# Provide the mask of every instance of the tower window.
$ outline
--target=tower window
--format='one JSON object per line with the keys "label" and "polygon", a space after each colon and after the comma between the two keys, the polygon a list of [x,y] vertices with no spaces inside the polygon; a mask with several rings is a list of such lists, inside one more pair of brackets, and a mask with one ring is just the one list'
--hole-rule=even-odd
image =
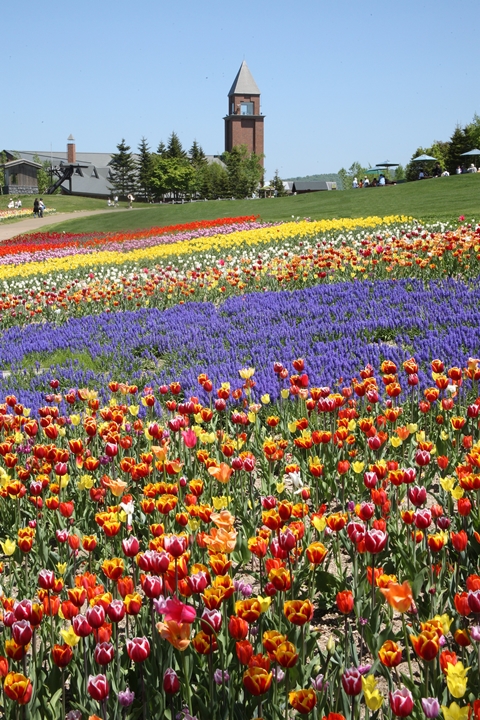
{"label": "tower window", "polygon": [[253,115],[254,113],[254,106],[253,102],[242,102],[240,108],[240,114],[243,115]]}

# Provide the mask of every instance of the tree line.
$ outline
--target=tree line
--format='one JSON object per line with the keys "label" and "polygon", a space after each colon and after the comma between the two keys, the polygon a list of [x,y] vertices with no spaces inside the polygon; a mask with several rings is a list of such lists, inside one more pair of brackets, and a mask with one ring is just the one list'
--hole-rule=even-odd
{"label": "tree line", "polygon": [[138,154],[134,155],[124,139],[117,145],[117,153],[113,154],[110,164],[111,176],[109,181],[114,194],[124,197],[131,193],[137,198],[149,202],[164,200],[194,199],[243,198],[251,196],[257,189],[263,177],[262,156],[249,152],[245,145],[235,146],[230,152],[224,152],[220,158],[208,159],[198,142],[194,140],[188,152],[183,148],[177,133],[172,132],[166,145],[161,141],[156,152],[151,151],[147,141],[143,136],[138,146]]}

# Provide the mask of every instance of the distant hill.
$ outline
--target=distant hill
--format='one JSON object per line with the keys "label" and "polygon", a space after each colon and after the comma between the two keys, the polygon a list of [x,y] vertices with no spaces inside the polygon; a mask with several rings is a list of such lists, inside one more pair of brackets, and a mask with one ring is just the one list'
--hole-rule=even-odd
{"label": "distant hill", "polygon": [[336,173],[328,173],[326,174],[318,174],[288,178],[284,178],[284,180],[289,181],[317,181],[336,182],[338,190],[343,190],[343,185],[341,177]]}

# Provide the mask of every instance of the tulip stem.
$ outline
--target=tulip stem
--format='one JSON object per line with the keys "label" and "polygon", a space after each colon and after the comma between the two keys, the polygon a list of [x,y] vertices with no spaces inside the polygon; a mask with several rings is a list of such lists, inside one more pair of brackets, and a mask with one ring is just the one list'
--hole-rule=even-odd
{"label": "tulip stem", "polygon": [[289,685],[289,672],[288,668],[285,668],[285,720],[288,720],[288,705]]}
{"label": "tulip stem", "polygon": [[184,680],[187,696],[187,707],[190,714],[192,711],[192,701],[190,684],[189,679],[187,676],[187,665],[186,656],[185,652],[181,652],[182,658],[183,670]]}
{"label": "tulip stem", "polygon": [[[146,712],[146,706],[145,687],[143,669],[143,663],[139,663],[140,675],[141,680],[142,700],[142,714],[143,720],[146,720],[147,715]],[[106,716],[105,715],[105,720],[106,720]]]}
{"label": "tulip stem", "polygon": [[65,718],[66,714],[66,707],[65,686],[65,676],[64,669],[63,667],[61,672],[62,692],[62,718]]}
{"label": "tulip stem", "polygon": [[402,623],[404,635],[405,646],[405,650],[407,657],[409,669],[410,678],[413,683],[413,674],[410,655],[410,651],[408,642],[407,629],[405,619],[405,615],[406,614],[402,613]]}

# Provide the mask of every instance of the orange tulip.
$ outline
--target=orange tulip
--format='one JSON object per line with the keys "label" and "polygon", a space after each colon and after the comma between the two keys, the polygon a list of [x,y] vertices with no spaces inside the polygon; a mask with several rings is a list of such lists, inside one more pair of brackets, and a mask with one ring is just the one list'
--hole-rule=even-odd
{"label": "orange tulip", "polygon": [[271,686],[273,675],[262,668],[258,667],[251,667],[246,670],[243,676],[243,683],[245,687],[252,695],[257,696],[261,695],[267,692]]}
{"label": "orange tulip", "polygon": [[317,701],[315,690],[312,688],[289,692],[289,703],[295,710],[301,714],[307,714],[311,712],[316,705]]}
{"label": "orange tulip", "polygon": [[314,565],[321,564],[324,560],[328,552],[325,546],[320,542],[312,542],[306,549],[306,554],[308,561]]}
{"label": "orange tulip", "polygon": [[425,661],[429,661],[434,659],[438,653],[440,647],[438,635],[434,630],[423,630],[418,636],[410,635],[410,640],[415,651],[418,656]]}
{"label": "orange tulip", "polygon": [[271,630],[269,631],[265,631],[262,638],[262,642],[263,646],[267,652],[271,655],[275,652],[279,645],[286,641],[287,637],[276,630]]}
{"label": "orange tulip", "polygon": [[378,652],[378,654],[380,661],[384,666],[389,668],[396,667],[401,663],[402,659],[402,651],[398,645],[392,640],[386,640]]}
{"label": "orange tulip", "polygon": [[218,467],[210,467],[207,472],[218,481],[224,484],[228,482],[234,470],[227,464],[222,462]]}
{"label": "orange tulip", "polygon": [[261,606],[259,601],[255,598],[248,598],[248,599],[237,601],[235,605],[235,611],[236,615],[250,624],[256,622],[260,616],[261,612]]}
{"label": "orange tulip", "polygon": [[167,622],[159,622],[156,626],[160,633],[161,637],[169,642],[172,646],[180,651],[184,651],[190,645],[191,624],[183,623],[178,623],[174,621]]}
{"label": "orange tulip", "polygon": [[111,558],[104,561],[102,565],[102,569],[107,578],[112,581],[117,581],[124,572],[124,563],[123,559],[119,558]]}
{"label": "orange tulip", "polygon": [[210,552],[217,553],[232,553],[235,549],[237,535],[237,531],[232,529],[233,530],[228,531],[222,528],[212,528],[209,534],[204,537],[205,544],[209,548]]}
{"label": "orange tulip", "polygon": [[30,701],[33,691],[33,687],[30,680],[20,673],[9,672],[5,678],[4,685],[4,691],[7,697],[21,705],[25,705]]}
{"label": "orange tulip", "polygon": [[284,614],[288,621],[298,626],[302,626],[311,620],[313,616],[313,605],[309,599],[304,600],[296,600],[286,601],[284,604]]}
{"label": "orange tulip", "polygon": [[294,645],[290,641],[286,640],[279,645],[273,653],[274,656],[279,665],[284,668],[289,668],[293,667],[296,663],[298,659],[298,654]]}
{"label": "orange tulip", "polygon": [[413,601],[412,590],[407,580],[402,584],[392,583],[391,582],[387,588],[380,588],[380,590],[391,607],[398,612],[403,613],[408,612]]}

